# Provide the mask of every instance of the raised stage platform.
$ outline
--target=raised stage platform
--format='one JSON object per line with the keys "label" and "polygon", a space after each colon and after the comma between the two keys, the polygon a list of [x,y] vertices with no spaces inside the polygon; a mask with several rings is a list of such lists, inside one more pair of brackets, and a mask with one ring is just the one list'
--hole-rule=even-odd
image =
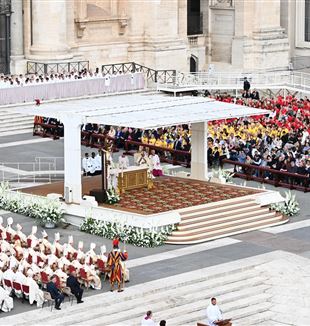
{"label": "raised stage platform", "polygon": [[[164,212],[202,205],[229,199],[237,198],[262,192],[260,190],[252,189],[230,185],[225,185],[188,179],[172,177],[161,177],[154,180],[154,187],[150,189],[145,188],[128,190],[122,194],[120,202],[114,205],[101,204],[99,206],[134,212],[145,215]],[[51,193],[63,194],[64,182],[63,181],[27,188],[20,190],[23,192],[42,196],[46,196]],[[85,177],[82,178],[82,191],[83,195],[89,195],[91,189],[97,189],[101,187],[101,176]]]}
{"label": "raised stage platform", "polygon": [[[150,189],[145,188],[128,190],[122,195],[119,203],[112,205],[102,204],[98,207],[93,207],[91,212],[94,219],[112,221],[123,223],[142,228],[155,228],[173,224],[177,226],[176,230],[169,236],[167,242],[173,244],[190,244],[203,242],[285,223],[289,220],[280,214],[269,209],[270,203],[284,201],[278,192],[239,186],[206,182],[190,179],[186,179],[166,176],[154,179],[154,187]],[[56,182],[49,184],[22,189],[25,193],[44,196],[50,193],[63,194],[64,182]],[[75,224],[79,225],[90,212],[90,208],[80,204],[64,204],[64,208],[68,217],[75,216]],[[90,190],[101,186],[101,176],[82,177],[82,185],[83,195],[89,195]]]}

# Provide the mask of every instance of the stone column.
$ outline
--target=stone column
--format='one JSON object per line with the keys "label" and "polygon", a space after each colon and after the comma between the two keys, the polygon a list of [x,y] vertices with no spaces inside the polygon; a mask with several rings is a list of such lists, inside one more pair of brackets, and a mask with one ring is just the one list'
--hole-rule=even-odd
{"label": "stone column", "polygon": [[36,60],[49,61],[66,60],[72,58],[68,44],[67,37],[67,9],[66,0],[32,0],[32,34],[31,59]]}
{"label": "stone column", "polygon": [[192,133],[191,142],[192,146],[191,155],[191,178],[195,179],[204,180],[208,180],[208,162],[207,157],[208,145],[207,141],[208,135],[208,122],[203,122],[201,123],[196,123],[192,124]]}
{"label": "stone column", "polygon": [[289,60],[289,42],[284,30],[281,26],[280,19],[280,0],[255,0],[251,1],[235,0],[235,35],[233,40],[232,55],[232,62],[233,66],[239,66],[247,70],[280,70],[287,69]]}
{"label": "stone column", "polygon": [[11,73],[16,74],[24,73],[26,68],[26,62],[24,59],[24,41],[23,18],[23,0],[11,0],[11,11],[12,9],[11,21]]}
{"label": "stone column", "polygon": [[82,198],[81,170],[81,128],[82,122],[80,116],[74,117],[68,115],[64,115],[61,119],[64,125],[64,195],[67,203],[73,202],[79,204]]}

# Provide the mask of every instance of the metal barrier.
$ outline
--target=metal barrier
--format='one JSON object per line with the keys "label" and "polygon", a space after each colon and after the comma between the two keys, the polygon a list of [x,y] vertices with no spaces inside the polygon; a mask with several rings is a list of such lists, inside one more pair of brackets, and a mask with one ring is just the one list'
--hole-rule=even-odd
{"label": "metal barrier", "polygon": [[302,72],[281,71],[279,72],[269,72],[261,73],[263,72],[249,73],[208,73],[204,72],[194,73],[183,73],[181,72],[176,75],[175,83],[173,85],[170,83],[158,83],[158,90],[164,89],[166,87],[188,87],[212,90],[242,90],[244,78],[245,76],[251,84],[251,88],[260,89],[286,89],[303,93],[310,93],[310,74]]}
{"label": "metal barrier", "polygon": [[65,73],[75,71],[80,71],[84,69],[90,70],[89,69],[89,61],[64,62],[56,63],[47,63],[37,62],[27,61],[27,74],[33,74],[37,73],[40,74],[61,73]]}
{"label": "metal barrier", "polygon": [[176,74],[176,70],[156,70],[142,65],[134,62],[127,62],[125,63],[121,63],[102,65],[102,73],[111,75],[120,73],[124,74],[134,72],[143,72],[145,75],[147,81],[151,81],[156,83],[160,83],[169,84],[175,83]]}
{"label": "metal barrier", "polygon": [[35,162],[0,162],[0,182],[4,182],[4,181],[20,183],[23,182],[30,182],[34,183],[39,182],[50,182],[63,179],[58,177],[59,175],[63,175],[63,170],[57,170],[57,166],[56,162],[57,158],[53,161],[47,162],[43,162],[41,158],[36,158]]}
{"label": "metal barrier", "polygon": [[279,187],[279,186],[291,189],[302,190],[300,191],[309,192],[310,190],[310,178],[309,176],[293,173],[272,169],[268,167],[264,167],[246,164],[235,161],[224,159],[223,162],[234,166],[235,177],[238,177],[243,179],[257,181],[263,183],[274,185],[275,187]]}

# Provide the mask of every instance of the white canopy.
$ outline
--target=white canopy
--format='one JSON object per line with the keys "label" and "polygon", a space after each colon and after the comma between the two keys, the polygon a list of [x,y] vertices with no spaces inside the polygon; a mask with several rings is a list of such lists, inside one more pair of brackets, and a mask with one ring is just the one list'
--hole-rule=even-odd
{"label": "white canopy", "polygon": [[93,123],[146,129],[150,129],[167,126],[191,123],[204,122],[225,119],[267,114],[270,111],[238,105],[219,102],[212,99],[199,97],[171,97],[160,94],[152,95],[140,93],[136,93],[131,95],[123,95],[105,96],[94,98],[70,100],[57,102],[43,103],[39,106],[34,105],[26,106],[21,106],[15,109],[19,113],[49,117],[55,118],[61,120],[64,115],[80,116],[83,123]]}

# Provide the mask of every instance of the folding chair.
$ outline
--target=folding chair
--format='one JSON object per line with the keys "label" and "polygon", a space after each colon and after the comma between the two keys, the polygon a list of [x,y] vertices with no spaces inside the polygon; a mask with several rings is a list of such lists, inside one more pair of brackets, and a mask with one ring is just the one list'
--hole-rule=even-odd
{"label": "folding chair", "polygon": [[89,288],[90,284],[87,274],[84,268],[80,268],[79,273],[80,271],[80,279],[85,282],[85,285],[87,289]]}
{"label": "folding chair", "polygon": [[12,238],[11,234],[12,233],[6,232],[6,241],[10,243],[12,242]]}
{"label": "folding chair", "polygon": [[69,303],[70,301],[72,306],[74,298],[75,297],[71,291],[70,287],[65,287],[62,289],[62,293],[66,295],[67,297],[68,295]]}
{"label": "folding chair", "polygon": [[108,272],[107,268],[106,270],[105,262],[103,260],[99,259],[97,261],[97,267],[100,273],[104,275],[104,280],[105,282]]}
{"label": "folding chair", "polygon": [[69,265],[68,269],[69,273],[70,274],[75,271],[76,271],[76,269],[73,265]]}
{"label": "folding chair", "polygon": [[13,281],[13,286],[14,294],[17,296],[15,297],[21,298],[22,296],[22,288],[21,284]]}
{"label": "folding chair", "polygon": [[11,292],[13,288],[11,281],[7,279],[3,279],[3,283],[5,290],[6,290]]}
{"label": "folding chair", "polygon": [[45,288],[47,284],[49,281],[49,279],[47,273],[46,273],[43,271],[40,272],[41,280],[42,288]]}
{"label": "folding chair", "polygon": [[30,290],[29,286],[27,285],[22,284],[22,293],[23,291],[22,303],[24,303],[24,302],[25,297],[28,301]]}
{"label": "folding chair", "polygon": [[49,304],[51,303],[51,312],[55,304],[55,300],[53,299],[52,298],[50,293],[45,291],[43,291],[43,293],[44,301],[42,305],[42,310],[46,302],[47,302],[49,308]]}
{"label": "folding chair", "polygon": [[27,244],[28,248],[32,248],[31,247],[32,240],[29,238],[27,238]]}

